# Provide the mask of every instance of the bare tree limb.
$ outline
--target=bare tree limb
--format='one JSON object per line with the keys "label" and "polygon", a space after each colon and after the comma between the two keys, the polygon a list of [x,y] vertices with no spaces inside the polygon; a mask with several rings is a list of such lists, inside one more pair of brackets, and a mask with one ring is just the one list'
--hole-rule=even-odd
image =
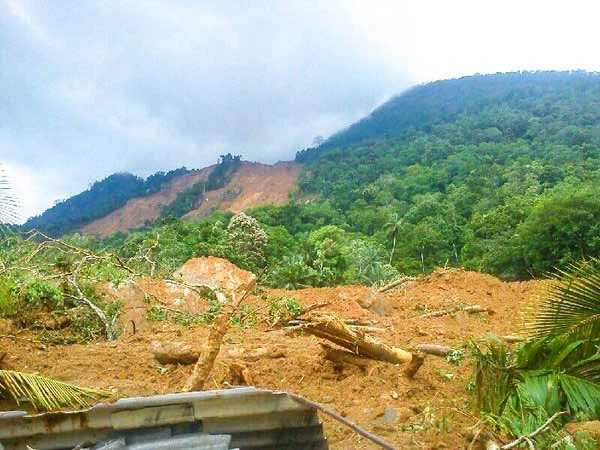
{"label": "bare tree limb", "polygon": [[479,305],[470,305],[468,306],[459,306],[442,310],[435,311],[427,313],[417,316],[419,318],[425,318],[438,317],[442,316],[456,313],[461,312],[465,312],[470,314],[484,312],[489,312],[488,308],[483,307]]}
{"label": "bare tree limb", "polygon": [[415,277],[405,276],[407,277],[402,277],[387,284],[378,289],[378,293],[383,293],[407,282],[415,280]]}
{"label": "bare tree limb", "polygon": [[72,296],[80,301],[90,308],[102,322],[104,326],[106,339],[110,341],[113,339],[113,334],[111,325],[108,319],[103,311],[86,297],[78,284],[73,278],[67,278],[67,281],[73,286],[77,293],[77,296]]}

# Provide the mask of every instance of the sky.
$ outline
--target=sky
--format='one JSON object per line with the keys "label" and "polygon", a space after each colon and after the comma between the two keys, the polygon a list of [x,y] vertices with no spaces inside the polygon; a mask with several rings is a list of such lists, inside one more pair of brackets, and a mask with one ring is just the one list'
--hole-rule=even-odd
{"label": "sky", "polygon": [[0,159],[21,202],[21,219],[43,212],[57,200],[76,194],[111,173],[126,171],[142,176],[179,167],[198,168],[215,163],[220,153],[242,154],[244,159],[269,163],[293,159],[296,151],[311,145],[316,136],[326,137],[366,115],[387,99],[414,84],[480,73],[522,70],[600,70],[600,56],[595,45],[600,41],[600,28],[596,23],[600,7],[591,1],[563,1],[363,0],[271,1],[185,0],[91,1],[0,0]]}

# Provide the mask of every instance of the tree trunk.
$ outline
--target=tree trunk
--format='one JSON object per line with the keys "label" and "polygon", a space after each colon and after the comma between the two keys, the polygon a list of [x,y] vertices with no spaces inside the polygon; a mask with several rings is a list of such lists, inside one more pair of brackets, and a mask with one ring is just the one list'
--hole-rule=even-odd
{"label": "tree trunk", "polygon": [[318,317],[313,317],[311,321],[302,326],[301,329],[311,334],[328,340],[353,352],[354,354],[377,360],[389,362],[395,364],[401,364],[410,363],[414,356],[411,353],[401,349],[393,347],[373,337],[352,329],[337,317],[327,316],[322,316]]}

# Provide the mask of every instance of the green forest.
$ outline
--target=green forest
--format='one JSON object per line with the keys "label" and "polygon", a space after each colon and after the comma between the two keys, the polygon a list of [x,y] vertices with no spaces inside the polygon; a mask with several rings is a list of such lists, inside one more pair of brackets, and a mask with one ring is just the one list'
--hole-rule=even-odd
{"label": "green forest", "polygon": [[355,283],[375,283],[399,274],[425,274],[437,267],[461,267],[487,272],[509,280],[543,277],[551,269],[600,254],[600,198],[597,194],[600,181],[600,75],[583,72],[539,72],[477,76],[426,84],[412,89],[381,106],[369,116],[315,148],[299,151],[296,159],[306,166],[290,202],[282,207],[264,206],[246,212],[268,236],[259,257],[250,259],[227,239],[230,213],[216,212],[196,223],[175,218],[188,210],[187,206],[165,215],[150,227],[118,234],[93,244],[120,252],[125,256],[140,242],[153,242],[157,233],[161,236],[156,252],[160,266],[169,272],[193,255],[223,255],[245,268],[258,271],[268,266],[267,282],[274,286],[300,287]]}

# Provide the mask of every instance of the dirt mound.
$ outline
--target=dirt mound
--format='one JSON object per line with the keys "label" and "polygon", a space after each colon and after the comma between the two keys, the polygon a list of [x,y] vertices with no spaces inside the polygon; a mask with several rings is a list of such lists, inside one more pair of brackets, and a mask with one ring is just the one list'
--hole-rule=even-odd
{"label": "dirt mound", "polygon": [[[323,359],[318,339],[302,332],[270,326],[269,311],[272,299],[281,296],[292,297],[305,306],[319,302],[331,303],[318,311],[334,313],[346,319],[364,319],[372,323],[376,336],[394,346],[409,350],[421,342],[461,348],[470,340],[479,338],[490,332],[497,335],[518,334],[521,330],[520,310],[539,294],[545,283],[536,281],[507,283],[487,275],[460,270],[442,270],[384,294],[389,315],[381,316],[360,306],[358,301],[371,290],[362,286],[315,288],[292,291],[262,288],[248,298],[248,316],[255,316],[253,320],[231,327],[225,339],[209,381],[211,388],[219,388],[235,383],[230,374],[231,365],[242,364],[249,370],[256,386],[292,391],[324,404],[403,449],[452,449],[469,447],[460,432],[479,421],[469,406],[470,396],[467,388],[472,367],[466,359],[457,366],[443,358],[429,356],[413,380],[402,377],[400,367],[381,362],[372,362],[368,371],[352,366],[340,366]],[[72,383],[115,390],[126,395],[147,395],[173,392],[181,389],[192,369],[189,365],[161,364],[152,356],[153,340],[165,344],[176,342],[195,348],[206,340],[207,325],[195,324],[187,327],[166,321],[149,323],[133,336],[130,329],[115,342],[101,342],[85,345],[56,346],[39,343],[34,335],[24,332],[16,339],[0,339],[0,345],[8,354],[4,361],[9,368],[39,373]],[[185,301],[181,287],[174,288],[158,280],[136,280],[137,287],[122,288],[128,299],[125,306],[144,305],[144,295],[159,299],[172,309],[179,298],[186,307],[206,308],[206,301],[189,294]],[[378,448],[327,418],[323,418],[330,446],[333,450],[352,449],[373,449]],[[419,317],[428,312],[466,305],[481,305],[490,311],[477,314],[460,313],[435,317]]]}

